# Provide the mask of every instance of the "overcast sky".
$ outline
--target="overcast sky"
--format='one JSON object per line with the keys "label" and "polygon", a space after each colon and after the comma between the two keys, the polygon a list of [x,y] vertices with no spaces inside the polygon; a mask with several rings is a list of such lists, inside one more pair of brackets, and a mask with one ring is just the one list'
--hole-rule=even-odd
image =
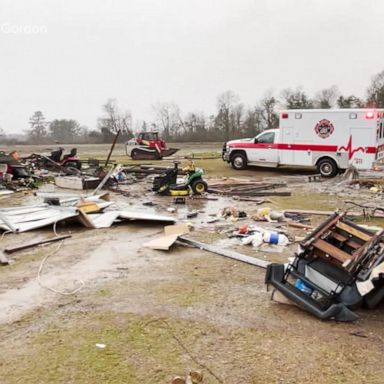
{"label": "overcast sky", "polygon": [[101,106],[109,98],[116,98],[122,108],[131,110],[134,120],[153,120],[152,105],[160,101],[177,103],[183,112],[194,111],[215,112],[217,95],[229,89],[234,91],[246,105],[254,105],[267,89],[272,89],[278,94],[283,88],[301,86],[311,94],[319,89],[336,84],[344,94],[363,96],[372,76],[384,69],[384,1],[378,0],[0,0],[0,126],[8,133],[21,132],[28,128],[29,117],[37,110],[41,110],[49,121],[58,118],[73,118],[92,129],[101,113]]}

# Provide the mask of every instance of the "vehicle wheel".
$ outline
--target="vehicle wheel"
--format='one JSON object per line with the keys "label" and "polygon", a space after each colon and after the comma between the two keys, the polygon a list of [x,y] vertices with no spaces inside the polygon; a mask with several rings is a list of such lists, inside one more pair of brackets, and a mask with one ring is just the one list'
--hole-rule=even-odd
{"label": "vehicle wheel", "polygon": [[320,174],[324,177],[333,177],[337,175],[338,169],[336,162],[334,160],[327,158],[320,160],[317,165],[317,169]]}
{"label": "vehicle wheel", "polygon": [[231,158],[231,163],[233,168],[237,170],[241,170],[246,168],[247,164],[247,160],[245,155],[240,153],[236,153],[238,154],[234,154]]}
{"label": "vehicle wheel", "polygon": [[69,172],[73,175],[80,175],[81,173],[81,172],[78,168],[69,166],[64,167],[66,168],[68,172]]}
{"label": "vehicle wheel", "polygon": [[72,160],[67,162],[64,165],[65,167],[70,168],[75,168],[79,170],[81,169],[81,163],[80,161]]}
{"label": "vehicle wheel", "polygon": [[131,152],[131,156],[132,160],[137,160],[138,158],[139,152],[135,149],[134,148]]}
{"label": "vehicle wheel", "polygon": [[203,180],[199,179],[192,182],[191,187],[194,194],[201,194],[208,191],[208,184]]}

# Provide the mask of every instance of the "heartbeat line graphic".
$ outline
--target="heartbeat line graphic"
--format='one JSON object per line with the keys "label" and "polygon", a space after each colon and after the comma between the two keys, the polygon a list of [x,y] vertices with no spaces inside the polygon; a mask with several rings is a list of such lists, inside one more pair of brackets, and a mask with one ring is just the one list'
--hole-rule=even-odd
{"label": "heartbeat line graphic", "polygon": [[360,151],[365,152],[365,151],[364,147],[358,147],[354,149],[352,149],[352,135],[350,135],[348,143],[346,147],[344,146],[339,147],[339,151],[344,150],[348,152],[348,158],[351,159],[355,153]]}

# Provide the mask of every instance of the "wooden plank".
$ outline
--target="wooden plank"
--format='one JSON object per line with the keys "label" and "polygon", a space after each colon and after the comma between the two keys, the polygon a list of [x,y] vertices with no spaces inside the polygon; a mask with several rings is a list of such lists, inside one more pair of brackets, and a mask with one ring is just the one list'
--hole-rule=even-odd
{"label": "wooden plank", "polygon": [[179,243],[184,244],[191,245],[197,248],[204,250],[226,257],[243,262],[266,269],[270,262],[253,257],[241,254],[237,252],[207,244],[194,240],[184,237],[179,237]]}
{"label": "wooden plank", "polygon": [[344,242],[348,240],[348,237],[346,237],[337,232],[331,232],[330,236],[337,240],[341,242]]}
{"label": "wooden plank", "polygon": [[62,235],[64,236],[59,236],[44,240],[40,241],[33,242],[29,243],[19,246],[11,248],[8,248],[4,249],[4,252],[9,253],[11,253],[29,248],[40,245],[58,241],[66,239],[71,237],[71,235]]}
{"label": "wooden plank", "polygon": [[300,223],[294,222],[288,222],[288,226],[290,227],[304,229],[313,229],[313,226]]}
{"label": "wooden plank", "polygon": [[352,240],[348,240],[345,244],[350,247],[356,249],[358,249],[364,245],[362,244],[361,244],[356,241],[351,239]]}
{"label": "wooden plank", "polygon": [[331,257],[336,259],[342,263],[352,258],[352,256],[338,248],[327,242],[323,240],[319,239],[318,239],[311,245],[316,248],[323,252]]}
{"label": "wooden plank", "polygon": [[338,222],[336,225],[336,227],[345,231],[356,237],[365,241],[369,241],[372,237],[372,236],[365,233],[354,228],[343,222]]}

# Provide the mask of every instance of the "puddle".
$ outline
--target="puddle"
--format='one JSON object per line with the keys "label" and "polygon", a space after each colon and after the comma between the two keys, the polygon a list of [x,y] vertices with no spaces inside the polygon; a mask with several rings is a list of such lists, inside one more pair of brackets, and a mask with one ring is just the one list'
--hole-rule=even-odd
{"label": "puddle", "polygon": [[[53,245],[46,249],[45,254],[54,252],[45,262],[41,276],[41,280],[44,285],[65,292],[72,291],[80,285],[79,281],[83,281],[85,285],[81,291],[77,294],[80,298],[89,286],[115,277],[119,267],[139,268],[146,264],[145,258],[141,257],[138,251],[143,241],[158,233],[158,229],[130,225],[127,231],[126,226],[118,228],[114,233],[104,236],[106,241],[100,246],[87,255],[86,244],[83,251],[83,255],[79,256],[74,255],[71,262],[85,255],[83,259],[70,265],[56,267],[57,261],[71,252],[71,246],[65,244],[55,253],[58,245]],[[58,295],[40,286],[37,280],[38,267],[36,269],[36,277],[18,288],[10,289],[0,295],[0,323],[14,320],[28,311],[41,305],[57,300]],[[97,230],[92,233],[97,237]]]}

